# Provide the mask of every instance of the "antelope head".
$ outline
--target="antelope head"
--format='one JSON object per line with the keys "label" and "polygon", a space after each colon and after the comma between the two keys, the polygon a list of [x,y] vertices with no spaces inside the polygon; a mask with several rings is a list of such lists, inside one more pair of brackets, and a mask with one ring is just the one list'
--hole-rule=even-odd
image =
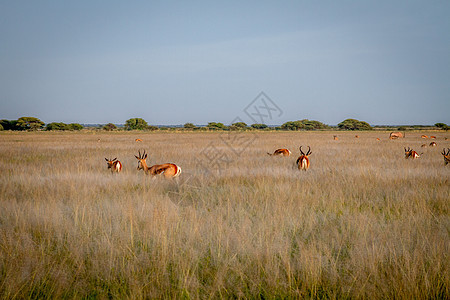
{"label": "antelope head", "polygon": [[444,147],[442,154],[443,155],[445,163],[445,165],[449,164],[450,162],[450,148],[447,149],[447,154]]}
{"label": "antelope head", "polygon": [[106,162],[107,160],[108,169],[109,169],[113,168],[114,164],[117,160],[117,158],[111,159],[109,159],[105,158]]}
{"label": "antelope head", "polygon": [[147,166],[146,164],[147,152],[146,154],[144,149],[144,151],[141,155],[140,151],[140,149],[138,153],[140,155],[138,156],[135,155],[136,159],[138,159],[138,165],[137,170],[145,170]]}
{"label": "antelope head", "polygon": [[303,153],[302,146],[299,147],[300,153],[301,154],[300,156],[297,160],[296,162],[298,167],[300,170],[304,170],[306,171],[309,167],[310,164],[308,156],[312,154],[310,147],[308,145],[308,150],[305,154],[304,151]]}

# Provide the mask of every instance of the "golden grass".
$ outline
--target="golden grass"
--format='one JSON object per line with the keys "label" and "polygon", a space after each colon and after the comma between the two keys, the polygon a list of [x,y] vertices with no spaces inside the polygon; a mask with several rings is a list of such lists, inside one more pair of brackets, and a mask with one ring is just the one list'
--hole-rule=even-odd
{"label": "golden grass", "polygon": [[[421,149],[421,133],[408,133],[405,139],[390,141],[386,132],[361,132],[357,140],[352,132],[260,132],[234,133],[230,136],[213,133],[26,133],[5,133],[0,133],[0,298],[37,298],[292,298],[441,299],[449,297],[449,205],[450,201],[449,166],[444,166],[441,149],[450,146],[443,133],[436,133],[438,147]],[[148,164],[172,162],[182,167],[183,172],[176,182],[153,179],[136,170],[138,149],[146,149],[149,154]],[[300,145],[312,147],[311,168],[304,173],[294,167]],[[120,174],[111,174],[107,169],[104,157],[118,157],[125,167]],[[404,160],[404,145],[425,153],[417,160]],[[267,156],[277,148],[288,148],[295,154],[288,158]],[[213,167],[203,168],[214,153],[228,160],[212,160]],[[332,140],[337,133],[339,141]]]}

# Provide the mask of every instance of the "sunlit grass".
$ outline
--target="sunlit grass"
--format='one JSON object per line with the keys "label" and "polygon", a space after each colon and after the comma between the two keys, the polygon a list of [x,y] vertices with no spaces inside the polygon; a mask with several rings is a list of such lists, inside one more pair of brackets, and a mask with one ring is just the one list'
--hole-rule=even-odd
{"label": "sunlit grass", "polygon": [[[150,298],[310,297],[315,298],[395,298],[412,299],[448,297],[449,271],[449,167],[445,166],[440,150],[450,146],[442,134],[437,136],[438,147],[421,149],[420,133],[411,133],[404,139],[389,141],[388,133],[362,132],[356,140],[353,133],[311,132],[268,132],[236,133],[240,139],[233,140],[216,133],[39,133],[1,133],[0,138],[0,295],[4,298],[81,298],[85,297]],[[139,149],[149,152],[148,164],[172,162],[182,167],[183,172],[176,181],[152,179],[137,170],[136,155]],[[299,145],[312,147],[311,166],[307,172],[301,172],[294,167]],[[111,174],[107,169],[104,157],[117,157],[125,166],[121,174]],[[227,162],[214,164],[204,150],[212,145],[217,153],[227,155]],[[404,160],[404,145],[425,153],[417,160]],[[294,153],[290,158],[272,157],[265,154],[277,148],[288,148]],[[135,138],[142,138],[144,142],[136,143]],[[332,140],[336,133],[339,141]]]}

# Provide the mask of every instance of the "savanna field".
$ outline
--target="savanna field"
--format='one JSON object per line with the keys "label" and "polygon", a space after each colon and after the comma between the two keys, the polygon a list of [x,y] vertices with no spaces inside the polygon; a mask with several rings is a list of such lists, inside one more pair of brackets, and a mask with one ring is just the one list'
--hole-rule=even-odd
{"label": "savanna field", "polygon": [[[388,140],[389,132],[359,132],[357,139],[354,132],[253,132],[229,133],[212,132],[63,132],[1,132],[0,140],[0,299],[48,298],[150,299],[161,298],[265,298],[449,299],[450,244],[450,165],[445,166],[441,151],[450,145],[446,132],[407,132],[406,138]],[[174,180],[153,179],[136,169],[138,150],[148,152],[147,165],[171,162],[181,166],[182,174]],[[305,173],[294,167],[301,146],[311,146],[310,167]],[[112,175],[104,158],[116,158],[123,163],[122,173]],[[292,151],[291,157],[272,157],[266,154],[278,148],[287,148]],[[404,146],[423,154],[416,160],[404,159]],[[437,147],[420,147],[432,141],[420,138],[422,134],[435,135]]]}

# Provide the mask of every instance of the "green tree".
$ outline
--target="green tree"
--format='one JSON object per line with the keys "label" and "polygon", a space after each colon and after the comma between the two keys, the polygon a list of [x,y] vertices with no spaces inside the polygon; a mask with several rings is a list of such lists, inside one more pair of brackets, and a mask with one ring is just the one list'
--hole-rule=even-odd
{"label": "green tree", "polygon": [[184,128],[189,129],[193,129],[197,127],[198,126],[196,126],[192,123],[185,123],[184,126]]}
{"label": "green tree", "polygon": [[19,129],[20,130],[37,130],[43,128],[43,126],[46,124],[37,118],[33,117],[20,117],[17,122],[17,126]]}
{"label": "green tree", "polygon": [[233,123],[230,127],[230,130],[246,130],[247,128],[247,124],[244,122],[235,122],[237,123]]}
{"label": "green tree", "polygon": [[4,129],[2,125],[0,123],[0,131],[3,131]]}
{"label": "green tree", "polygon": [[252,124],[251,127],[255,129],[264,129],[268,127],[266,124]]}
{"label": "green tree", "polygon": [[102,129],[108,131],[112,131],[117,129],[117,126],[116,125],[112,123],[107,123],[109,124],[105,124],[102,128],[104,128]]}
{"label": "green tree", "polygon": [[71,123],[66,126],[68,126],[68,130],[73,130],[78,131],[84,128],[83,127],[81,124],[77,123]]}
{"label": "green tree", "polygon": [[227,128],[223,123],[209,122],[207,126],[208,129],[213,130],[226,130]]}
{"label": "green tree", "polygon": [[293,131],[300,130],[312,130],[325,129],[330,127],[318,121],[313,120],[303,119],[304,120],[293,121],[289,121],[283,124],[282,124],[281,128],[285,130],[295,130]]}
{"label": "green tree", "polygon": [[354,119],[347,119],[338,124],[338,126],[340,129],[349,130],[372,130],[372,128],[367,122],[361,121]]}
{"label": "green tree", "polygon": [[18,130],[17,125],[17,120],[10,120],[2,119],[1,121],[0,119],[0,124],[4,129],[5,130]]}
{"label": "green tree", "polygon": [[56,130],[67,130],[69,129],[67,124],[60,122],[51,122],[53,123],[49,123],[45,126],[45,130],[49,131]]}
{"label": "green tree", "polygon": [[130,118],[132,119],[128,119],[125,124],[125,129],[128,130],[142,130],[147,129],[148,125],[146,121],[144,119],[140,118]]}
{"label": "green tree", "polygon": [[446,124],[444,123],[437,123],[433,126],[435,126],[439,128],[447,131],[447,129],[448,131],[450,127]]}

